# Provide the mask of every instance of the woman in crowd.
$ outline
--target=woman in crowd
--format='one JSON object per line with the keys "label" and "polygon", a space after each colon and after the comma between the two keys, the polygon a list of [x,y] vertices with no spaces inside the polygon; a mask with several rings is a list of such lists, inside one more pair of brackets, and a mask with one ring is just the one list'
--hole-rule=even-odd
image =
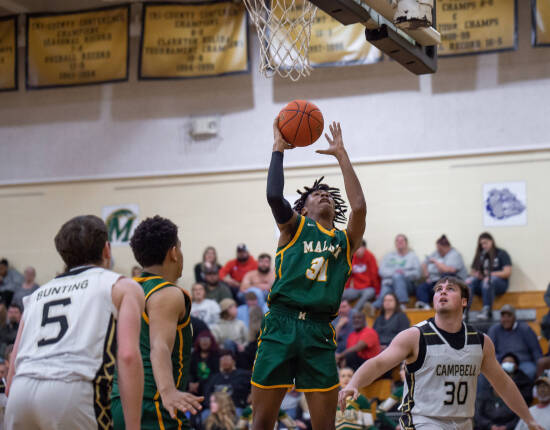
{"label": "woman in crowd", "polygon": [[475,294],[482,297],[483,303],[483,308],[482,313],[477,317],[480,319],[490,319],[492,316],[492,308],[495,295],[502,295],[507,291],[512,270],[512,264],[510,256],[505,250],[498,248],[492,235],[487,232],[483,232],[479,236],[475,254],[471,267],[470,275],[466,281],[469,286],[471,291],[470,298]]}
{"label": "woman in crowd", "polygon": [[191,315],[200,319],[208,325],[209,327],[219,322],[220,312],[220,307],[216,301],[211,299],[206,298],[206,287],[200,283],[195,283],[192,287],[192,300]]}
{"label": "woman in crowd", "polygon": [[225,392],[214,392],[210,398],[210,414],[206,420],[205,425],[205,430],[234,430],[236,423],[236,413],[235,406],[229,394]]}
{"label": "woman in crowd", "polygon": [[193,352],[191,356],[190,367],[190,374],[189,391],[200,396],[204,395],[204,388],[213,375],[219,372],[219,351],[218,346],[212,334],[208,331],[202,331],[197,337],[194,343]]}
{"label": "woman in crowd", "polygon": [[216,249],[212,246],[208,246],[203,253],[202,262],[196,264],[194,268],[195,278],[195,282],[204,284],[206,282],[204,274],[206,268],[210,268],[215,267],[218,271],[222,267],[217,260],[217,254]]}
{"label": "woman in crowd", "polygon": [[394,337],[400,332],[410,327],[410,322],[406,314],[402,311],[395,293],[389,292],[384,295],[382,305],[381,313],[376,319],[373,326],[374,329],[378,334],[382,351],[386,348],[391,342]]}

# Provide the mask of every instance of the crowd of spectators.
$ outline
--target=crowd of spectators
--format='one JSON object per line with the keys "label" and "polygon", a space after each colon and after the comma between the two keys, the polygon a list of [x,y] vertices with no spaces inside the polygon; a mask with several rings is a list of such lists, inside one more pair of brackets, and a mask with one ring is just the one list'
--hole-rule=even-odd
{"label": "crowd of spectators", "polygon": [[[507,291],[512,264],[508,252],[498,247],[489,232],[479,236],[469,273],[461,255],[444,234],[436,240],[434,251],[421,260],[410,246],[407,236],[399,233],[395,238],[395,249],[383,256],[380,266],[364,241],[352,258],[352,273],[346,285],[338,314],[333,324],[337,346],[335,356],[343,378],[349,377],[364,362],[380,353],[398,333],[411,326],[405,311],[412,296],[416,296],[416,307],[429,309],[433,295],[432,287],[441,276],[452,275],[463,279],[470,287],[471,293],[482,297],[483,307],[479,321],[490,319],[495,296]],[[204,397],[203,411],[191,420],[196,429],[249,429],[252,412],[250,404],[250,378],[263,316],[268,310],[267,302],[269,291],[276,278],[271,255],[263,253],[254,258],[245,244],[238,244],[235,257],[222,266],[218,260],[216,249],[210,246],[204,250],[201,261],[194,266],[195,282],[192,286],[191,319],[194,331],[188,391]],[[500,311],[500,320],[489,329],[488,334],[495,345],[496,355],[503,368],[512,378],[529,404],[536,399],[533,413],[542,424],[550,414],[550,378],[543,372],[550,367],[550,356],[543,356],[537,337],[528,325],[516,319],[515,309],[506,304]],[[0,356],[8,355],[14,341],[23,309],[23,298],[38,288],[35,269],[27,266],[22,275],[2,259],[0,265]],[[521,429],[526,428],[499,398],[486,381],[480,376],[475,422],[475,429]],[[279,417],[281,428],[310,428],[309,415],[303,394],[292,390],[285,396]],[[375,422],[361,412],[364,428],[391,428]],[[392,394],[394,400],[379,404],[397,406],[399,394]],[[402,381],[394,381],[395,393],[402,393]],[[132,276],[139,276],[140,267],[133,267]],[[550,307],[550,284],[545,298]],[[368,398],[358,405],[370,405]],[[550,312],[547,331],[550,336]],[[385,410],[379,409],[379,415],[384,416]],[[5,361],[0,360],[0,373]]]}

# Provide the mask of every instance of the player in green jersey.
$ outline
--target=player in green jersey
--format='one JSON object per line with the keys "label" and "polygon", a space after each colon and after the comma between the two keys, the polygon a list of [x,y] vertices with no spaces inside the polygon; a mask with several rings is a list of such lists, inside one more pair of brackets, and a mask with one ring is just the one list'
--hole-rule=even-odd
{"label": "player in green jersey", "polygon": [[[135,279],[143,288],[145,295],[145,310],[142,315],[140,345],[144,368],[144,392],[142,409],[141,430],[178,430],[191,428],[184,413],[188,411],[194,414],[201,409],[200,402],[204,399],[182,391],[187,386],[192,340],[192,330],[190,322],[191,298],[176,282],[182,274],[183,258],[177,232],[177,226],[169,220],[157,215],[142,222],[136,229],[130,243],[136,260],[144,268],[141,276]],[[115,430],[125,429],[116,375],[112,398],[112,411]]]}
{"label": "player in green jersey", "polygon": [[252,376],[253,430],[273,429],[280,405],[287,390],[293,386],[299,391],[305,392],[311,415],[312,426],[315,430],[334,429],[339,384],[335,359],[335,332],[330,322],[337,314],[345,283],[351,272],[351,256],[360,245],[365,228],[366,204],[362,189],[343,144],[340,123],[330,124],[331,137],[325,134],[329,145],[328,149],[316,152],[334,156],[340,166],[351,211],[346,230],[335,229],[335,222],[345,222],[346,207],[338,189],[330,187],[319,180],[310,188],[306,187],[292,209],[284,198],[283,151],[294,148],[283,139],[275,121],[273,127],[275,141],[268,175],[267,198],[281,234],[276,255],[276,279],[268,298],[270,310],[264,318],[258,342],[258,349]]}

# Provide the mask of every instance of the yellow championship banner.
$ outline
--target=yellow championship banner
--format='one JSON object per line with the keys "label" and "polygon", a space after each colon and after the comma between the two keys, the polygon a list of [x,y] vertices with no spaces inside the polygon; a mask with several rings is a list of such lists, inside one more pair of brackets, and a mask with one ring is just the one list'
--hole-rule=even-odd
{"label": "yellow championship banner", "polygon": [[550,46],[550,0],[532,0],[533,4],[533,45],[538,46]]}
{"label": "yellow championship banner", "polygon": [[441,34],[442,43],[438,47],[438,56],[464,55],[515,49],[517,44],[517,7],[516,0],[436,0],[436,22],[437,29]]}
{"label": "yellow championship banner", "polygon": [[17,16],[10,16],[8,17],[0,17],[0,91],[7,91],[18,89],[17,68]]}
{"label": "yellow championship banner", "polygon": [[102,83],[128,80],[129,5],[80,12],[33,14],[27,16],[27,37],[26,84],[29,89]]}
{"label": "yellow championship banner", "polygon": [[345,26],[320,9],[318,9],[311,30],[309,50],[309,57],[310,63],[313,67],[322,66],[330,66],[358,64],[368,64],[380,61],[382,57],[381,51],[366,41],[365,32],[365,27],[361,24],[354,24]]}
{"label": "yellow championship banner", "polygon": [[205,76],[217,76],[227,74],[247,72],[249,68],[248,60],[247,15],[243,4],[234,2],[216,2],[208,3],[169,4],[147,3],[143,5],[143,30],[140,50],[139,79],[153,79],[186,78]]}

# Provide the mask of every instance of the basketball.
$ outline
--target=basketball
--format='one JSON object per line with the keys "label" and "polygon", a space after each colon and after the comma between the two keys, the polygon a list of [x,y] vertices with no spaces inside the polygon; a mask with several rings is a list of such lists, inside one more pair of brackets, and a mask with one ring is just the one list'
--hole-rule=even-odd
{"label": "basketball", "polygon": [[292,145],[302,147],[310,145],[316,141],[321,136],[324,126],[324,122],[322,114],[318,107],[314,104],[308,101],[300,100],[294,100],[285,106],[280,112],[278,118],[278,127],[285,140]]}

